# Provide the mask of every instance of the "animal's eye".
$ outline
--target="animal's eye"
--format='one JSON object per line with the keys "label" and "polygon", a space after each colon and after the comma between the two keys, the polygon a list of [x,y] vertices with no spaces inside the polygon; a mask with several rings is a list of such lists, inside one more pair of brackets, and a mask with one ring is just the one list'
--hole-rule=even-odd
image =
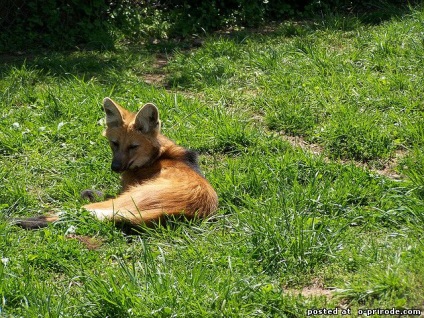
{"label": "animal's eye", "polygon": [[129,150],[133,150],[139,147],[139,145],[137,144],[131,144],[128,148]]}
{"label": "animal's eye", "polygon": [[119,143],[116,141],[110,141],[113,147],[119,148]]}

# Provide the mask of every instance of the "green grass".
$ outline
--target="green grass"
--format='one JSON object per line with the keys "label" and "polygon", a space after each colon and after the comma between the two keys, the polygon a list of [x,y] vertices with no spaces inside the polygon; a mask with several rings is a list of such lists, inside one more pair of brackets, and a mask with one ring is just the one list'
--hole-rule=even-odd
{"label": "green grass", "polygon": [[[169,63],[163,68],[154,67],[156,52],[137,46],[102,52],[42,53],[8,60],[0,65],[0,268],[0,316],[11,317],[257,317],[304,317],[308,308],[349,307],[356,316],[358,308],[423,308],[424,247],[422,242],[424,214],[424,106],[424,43],[424,10],[415,8],[407,15],[375,25],[362,24],[358,19],[333,17],[320,23],[306,22],[286,22],[263,34],[241,31],[228,36],[208,37],[200,49],[168,51]],[[189,223],[178,221],[167,226],[144,230],[138,235],[128,235],[108,223],[100,223],[79,208],[85,202],[78,195],[83,190],[91,187],[113,195],[119,192],[119,176],[110,172],[110,154],[106,140],[101,135],[103,114],[100,103],[106,95],[135,111],[143,102],[155,102],[160,109],[163,133],[177,142],[200,152],[202,170],[218,192],[220,203],[219,213],[209,221]],[[8,224],[8,218],[34,215],[58,209],[67,211],[62,221],[40,231],[25,231]],[[333,290],[333,297],[299,295],[293,292],[312,286]],[[281,135],[296,136],[322,150],[319,154],[294,146]],[[92,237],[102,245],[92,250],[69,235],[74,233],[80,237]],[[145,74],[165,74],[163,86],[144,83]],[[393,179],[378,170],[390,163],[401,179]]]}

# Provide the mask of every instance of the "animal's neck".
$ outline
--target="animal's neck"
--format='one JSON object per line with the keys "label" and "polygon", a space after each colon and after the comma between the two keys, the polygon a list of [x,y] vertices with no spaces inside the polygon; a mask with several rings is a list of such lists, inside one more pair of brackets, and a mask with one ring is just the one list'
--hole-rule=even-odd
{"label": "animal's neck", "polygon": [[158,155],[157,160],[164,159],[176,159],[178,160],[182,159],[185,154],[186,150],[182,147],[177,145],[172,141],[166,137],[162,135],[161,134],[158,138],[158,139],[160,146],[159,157]]}

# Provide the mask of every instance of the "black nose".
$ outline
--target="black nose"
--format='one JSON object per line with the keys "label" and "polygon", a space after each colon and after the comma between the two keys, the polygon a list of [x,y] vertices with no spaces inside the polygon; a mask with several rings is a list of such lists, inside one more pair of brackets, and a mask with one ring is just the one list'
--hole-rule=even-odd
{"label": "black nose", "polygon": [[111,165],[111,170],[115,172],[120,172],[124,169],[122,169],[122,164],[121,166],[120,162],[117,162],[113,161]]}

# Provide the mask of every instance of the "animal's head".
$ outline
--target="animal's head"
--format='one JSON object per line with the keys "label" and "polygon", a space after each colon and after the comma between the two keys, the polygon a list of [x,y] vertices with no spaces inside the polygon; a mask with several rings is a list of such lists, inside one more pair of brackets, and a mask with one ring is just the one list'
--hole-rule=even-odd
{"label": "animal's head", "polygon": [[113,154],[111,169],[116,172],[120,172],[144,166],[156,158],[159,152],[160,145],[157,139],[160,132],[160,123],[158,110],[156,106],[150,103],[146,104],[136,113],[130,112],[119,105],[109,98],[103,99],[103,105],[106,115],[106,129],[103,134],[108,138]]}

